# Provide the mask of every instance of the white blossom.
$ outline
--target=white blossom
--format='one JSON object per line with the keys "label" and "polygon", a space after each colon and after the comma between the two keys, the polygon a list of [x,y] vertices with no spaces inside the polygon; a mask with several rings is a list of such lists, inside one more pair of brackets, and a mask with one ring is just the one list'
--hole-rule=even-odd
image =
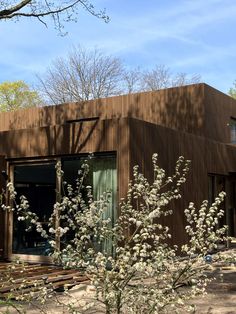
{"label": "white blossom", "polygon": [[[20,204],[14,207],[18,215],[18,220],[26,221],[34,225],[42,237],[46,238],[51,248],[54,261],[66,267],[77,267],[84,269],[84,273],[89,277],[96,290],[97,300],[104,303],[107,313],[167,313],[176,312],[181,308],[185,313],[193,309],[187,304],[190,299],[205,292],[208,281],[204,272],[210,267],[205,261],[205,256],[215,248],[217,244],[225,236],[226,226],[217,229],[219,221],[223,214],[219,207],[225,196],[222,191],[211,206],[205,200],[198,210],[191,202],[184,212],[187,224],[184,230],[190,241],[180,246],[168,246],[167,242],[171,235],[169,228],[161,222],[161,218],[170,216],[174,212],[168,207],[172,201],[181,197],[180,186],[185,183],[189,167],[189,161],[181,157],[177,160],[174,174],[167,177],[165,171],[158,166],[158,155],[154,154],[152,159],[153,165],[153,181],[149,182],[136,165],[133,170],[133,178],[128,187],[127,197],[121,200],[119,211],[120,215],[113,226],[110,220],[103,217],[109,207],[110,192],[106,190],[99,200],[94,200],[91,186],[85,184],[85,179],[89,170],[88,163],[84,164],[78,174],[75,190],[71,185],[64,183],[63,187],[65,193],[55,205],[47,229],[41,224],[36,214],[30,211],[30,205],[24,196],[20,198]],[[17,196],[11,183],[8,187],[13,200]],[[61,164],[57,163],[56,168],[57,174],[63,178]],[[111,243],[110,250],[104,248],[106,243]],[[190,284],[189,289],[179,289],[184,285]],[[56,246],[60,238],[61,250]],[[181,250],[184,257],[178,258]],[[7,210],[13,210],[7,206],[3,207]],[[82,196],[86,193],[86,199]]]}

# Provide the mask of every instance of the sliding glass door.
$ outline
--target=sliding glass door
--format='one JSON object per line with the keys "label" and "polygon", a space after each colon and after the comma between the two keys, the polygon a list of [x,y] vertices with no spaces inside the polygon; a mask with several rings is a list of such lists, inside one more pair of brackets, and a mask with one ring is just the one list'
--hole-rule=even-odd
{"label": "sliding glass door", "polygon": [[[106,156],[97,156],[89,159],[88,162],[90,171],[85,183],[92,187],[94,199],[99,200],[103,193],[107,193],[109,196],[109,201],[108,208],[106,212],[104,212],[104,219],[110,219],[112,225],[113,225],[117,217],[116,203],[117,193],[117,176],[116,159],[114,155],[110,155]],[[64,172],[64,177],[65,181],[73,186],[75,182],[78,172],[85,158],[65,158],[62,163],[62,167]],[[112,255],[112,244],[111,239],[104,242],[101,249],[105,250]]]}
{"label": "sliding glass door", "polygon": [[[32,164],[18,165],[14,166],[14,183],[17,194],[17,203],[19,203],[19,196],[24,195],[28,201],[30,206],[29,211],[36,213],[43,228],[47,229],[48,222],[53,210],[53,206],[56,200],[56,181],[55,162],[49,162],[51,163]],[[50,249],[48,241],[40,236],[40,235],[33,226],[31,231],[25,231],[29,226],[29,222],[25,221],[19,221],[16,212],[13,215],[12,246],[12,254],[35,255],[45,256],[49,255]]]}
{"label": "sliding glass door", "polygon": [[[109,201],[107,210],[104,214],[104,219],[110,219],[113,226],[116,220],[117,216],[117,211],[115,210],[116,206],[117,188],[117,173],[115,159],[110,158],[105,160],[103,159],[98,160],[94,163],[93,172],[93,184],[94,198],[99,199],[105,191],[109,196]],[[112,239],[107,239],[102,243],[102,247],[101,249],[112,255],[113,253]]]}
{"label": "sliding glass door", "polygon": [[[24,195],[29,202],[30,207],[30,211],[36,213],[43,227],[47,229],[50,215],[51,216],[55,202],[59,200],[62,195],[61,188],[61,178],[57,176],[56,165],[56,160],[48,162],[28,162],[24,164],[12,164],[11,169],[12,177],[17,193],[17,201],[19,204],[19,196]],[[13,213],[10,218],[9,225],[9,236],[8,255],[11,259],[17,256],[25,259],[37,261],[47,260],[51,252],[48,240],[41,237],[34,227],[29,231],[25,231],[30,224],[25,221],[19,221],[16,213]],[[104,192],[108,192],[110,196],[109,201],[108,211],[104,214],[104,218],[110,218],[112,224],[114,224],[116,217],[117,178],[116,159],[114,154],[108,155],[96,155],[89,159],[90,172],[86,180],[86,185],[92,186],[94,198],[98,200]],[[70,157],[56,158],[61,162],[61,166],[64,173],[63,180],[70,184],[74,185],[82,164],[86,156],[76,156]],[[103,249],[112,253],[111,239],[103,243]],[[61,219],[58,216],[58,221]]]}

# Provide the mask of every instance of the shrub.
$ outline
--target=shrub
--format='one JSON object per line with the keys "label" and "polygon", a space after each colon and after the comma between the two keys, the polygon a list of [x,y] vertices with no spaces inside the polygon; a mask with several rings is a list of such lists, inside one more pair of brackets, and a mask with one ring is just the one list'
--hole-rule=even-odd
{"label": "shrub", "polygon": [[[226,193],[221,192],[213,204],[209,205],[205,200],[198,211],[191,202],[185,212],[186,220],[188,224],[185,229],[190,241],[184,245],[171,247],[167,243],[171,235],[169,228],[160,222],[162,217],[171,215],[170,204],[173,200],[181,197],[180,190],[181,185],[185,182],[189,167],[189,161],[181,157],[177,161],[174,174],[168,178],[164,170],[159,167],[157,161],[157,153],[152,157],[154,178],[153,182],[149,182],[135,165],[133,172],[133,180],[129,185],[126,199],[121,200],[119,217],[113,226],[109,219],[103,219],[109,202],[109,193],[105,193],[99,200],[94,200],[91,187],[84,185],[84,180],[89,170],[88,165],[84,164],[77,180],[75,190],[69,185],[65,185],[65,195],[54,206],[54,210],[50,219],[49,232],[43,229],[36,215],[29,211],[30,207],[25,197],[21,196],[21,202],[13,208],[2,206],[7,210],[17,210],[19,220],[26,220],[35,225],[38,232],[50,241],[54,261],[66,267],[79,267],[91,280],[96,289],[96,299],[105,305],[106,313],[165,313],[182,309],[190,312],[194,307],[188,303],[194,297],[205,292],[206,285],[209,281],[206,275],[206,271],[210,266],[205,257],[215,249],[224,236],[227,227],[217,229],[218,223],[223,214],[219,207]],[[13,185],[9,182],[8,186],[10,197],[14,200],[16,195]],[[108,250],[103,250],[105,241],[112,243],[113,254]],[[63,173],[57,164],[57,173],[63,177]],[[56,244],[59,239],[61,243],[61,251]]]}

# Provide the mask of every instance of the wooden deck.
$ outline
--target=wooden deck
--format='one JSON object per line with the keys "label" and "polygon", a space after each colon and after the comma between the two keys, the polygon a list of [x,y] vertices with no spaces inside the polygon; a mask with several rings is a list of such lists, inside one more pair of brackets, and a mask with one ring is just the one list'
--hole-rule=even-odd
{"label": "wooden deck", "polygon": [[61,290],[65,287],[71,287],[75,285],[81,284],[83,282],[88,281],[88,278],[81,273],[80,271],[72,269],[64,269],[60,267],[50,265],[32,264],[24,264],[0,263],[0,298],[11,298],[16,299],[32,291],[36,292],[35,293],[44,287],[55,290]]}

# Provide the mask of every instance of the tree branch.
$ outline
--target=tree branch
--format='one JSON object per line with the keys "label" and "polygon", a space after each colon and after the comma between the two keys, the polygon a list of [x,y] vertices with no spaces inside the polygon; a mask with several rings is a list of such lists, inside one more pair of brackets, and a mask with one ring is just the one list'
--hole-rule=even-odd
{"label": "tree branch", "polygon": [[[10,12],[8,15],[1,15],[1,10],[0,13],[0,19],[9,18],[9,19],[15,17],[19,16],[28,17],[36,17],[36,18],[40,17],[44,17],[50,15],[59,14],[72,8],[81,2],[81,0],[76,0],[78,1],[75,1],[69,5],[64,7],[58,7],[57,9],[51,10],[50,9],[47,11],[37,13],[31,12],[28,13],[22,12],[13,11],[12,14],[10,9],[9,13]],[[29,2],[26,4],[28,4],[33,0],[29,0],[24,2]],[[19,11],[19,9],[17,10]]]}
{"label": "tree branch", "polygon": [[[86,0],[78,0],[70,1],[69,4],[55,5],[54,3],[50,4],[45,0],[45,4],[41,3],[44,1],[37,1],[34,3],[30,0],[23,0],[16,5],[4,10],[0,10],[0,19],[11,19],[15,17],[27,17],[42,18],[48,16],[55,18],[55,15],[59,15],[63,13],[67,12],[71,10],[72,14],[76,15],[75,9],[80,5],[93,16],[103,19],[106,22],[110,21],[108,17],[105,13],[105,10],[101,11],[95,12],[94,7],[90,1]],[[21,9],[23,8],[29,8],[28,12],[26,11],[22,12]],[[71,19],[72,21],[72,16]]]}
{"label": "tree branch", "polygon": [[0,19],[7,18],[7,16],[10,16],[16,12],[20,10],[29,4],[32,0],[26,0],[22,1],[16,5],[8,9],[2,10],[0,12]]}

